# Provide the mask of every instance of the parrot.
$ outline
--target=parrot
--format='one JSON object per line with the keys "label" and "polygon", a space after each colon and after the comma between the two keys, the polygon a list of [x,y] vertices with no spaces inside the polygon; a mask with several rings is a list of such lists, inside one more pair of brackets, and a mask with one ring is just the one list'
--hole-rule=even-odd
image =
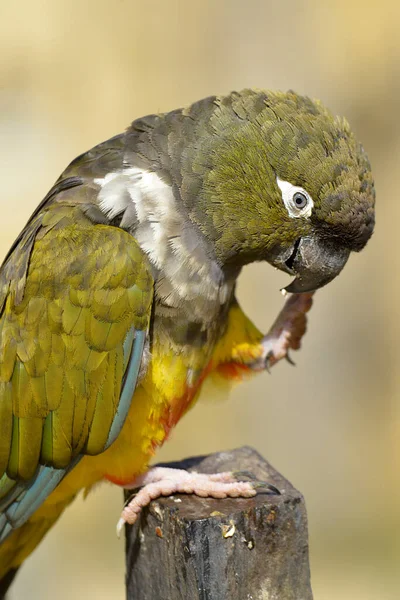
{"label": "parrot", "polygon": [[[251,374],[263,371],[299,347],[313,293],[339,275],[352,252],[362,251],[374,230],[375,191],[369,158],[344,118],[336,116],[319,101],[293,92],[247,89],[222,96],[211,96],[180,109],[138,118],[121,134],[101,143],[72,161],[31,216],[7,254],[0,270],[0,596],[4,595],[18,569],[81,490],[87,492],[101,480],[123,487],[141,489],[122,511],[117,530],[136,520],[141,509],[160,494],[185,493],[217,497],[251,497],[257,490],[252,481],[238,481],[233,473],[199,474],[148,465],[179,420],[196,403],[205,379],[216,387],[222,380],[229,386]],[[242,310],[234,292],[241,269],[254,261],[263,261],[288,274],[287,301],[268,335],[263,335]]]}

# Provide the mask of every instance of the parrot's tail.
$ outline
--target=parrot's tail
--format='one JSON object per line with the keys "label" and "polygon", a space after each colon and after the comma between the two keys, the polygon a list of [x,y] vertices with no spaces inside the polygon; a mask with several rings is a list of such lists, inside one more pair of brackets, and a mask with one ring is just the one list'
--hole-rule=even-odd
{"label": "parrot's tail", "polygon": [[4,600],[6,597],[7,592],[18,570],[18,566],[17,568],[13,568],[8,571],[0,580],[0,600]]}

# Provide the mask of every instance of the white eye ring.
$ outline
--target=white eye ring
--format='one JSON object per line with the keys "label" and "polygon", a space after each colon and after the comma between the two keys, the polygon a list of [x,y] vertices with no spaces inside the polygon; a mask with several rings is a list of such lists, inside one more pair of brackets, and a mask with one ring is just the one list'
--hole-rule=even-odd
{"label": "white eye ring", "polygon": [[295,218],[310,218],[314,204],[314,202],[308,192],[301,187],[292,185],[290,182],[284,181],[277,177],[277,184],[281,191],[284,203],[290,217]]}

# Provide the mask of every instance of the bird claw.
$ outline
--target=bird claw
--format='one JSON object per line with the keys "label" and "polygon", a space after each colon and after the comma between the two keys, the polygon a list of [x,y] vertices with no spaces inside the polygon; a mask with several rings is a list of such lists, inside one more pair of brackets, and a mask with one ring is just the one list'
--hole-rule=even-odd
{"label": "bird claw", "polygon": [[271,373],[271,365],[272,367],[271,361],[273,356],[274,356],[272,351],[269,351],[264,360],[264,368],[270,375]]}
{"label": "bird claw", "polygon": [[275,486],[272,484],[268,482],[262,481],[256,481],[251,483],[254,489],[258,491],[263,489],[267,489],[270,492],[275,495],[282,495],[281,491]]}
{"label": "bird claw", "polygon": [[291,357],[289,353],[289,351],[287,351],[285,358],[288,363],[293,366],[296,366],[296,364]]}
{"label": "bird claw", "polygon": [[259,490],[265,488],[274,494],[281,495],[280,490],[274,485],[268,482],[256,480],[256,476],[252,472],[245,470],[238,471],[232,472],[232,476],[236,479],[244,480],[246,478],[249,480],[254,489]]}
{"label": "bird claw", "polygon": [[121,517],[118,521],[116,527],[116,534],[118,539],[120,539],[122,532],[126,524],[126,521]]}

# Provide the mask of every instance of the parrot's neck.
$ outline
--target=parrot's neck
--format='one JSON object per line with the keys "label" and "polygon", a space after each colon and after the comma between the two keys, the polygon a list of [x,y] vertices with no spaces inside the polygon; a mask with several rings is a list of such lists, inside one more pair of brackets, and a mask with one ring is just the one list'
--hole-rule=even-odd
{"label": "parrot's neck", "polygon": [[111,220],[118,215],[121,227],[128,229],[136,239],[152,263],[156,283],[155,288],[156,297],[166,309],[178,309],[188,313],[191,319],[210,323],[229,300],[232,294],[236,277],[227,277],[219,265],[209,244],[197,227],[191,222],[183,205],[176,200],[171,186],[164,182],[156,173],[133,167],[109,174],[102,179],[94,180],[100,187],[98,202],[103,213]]}

